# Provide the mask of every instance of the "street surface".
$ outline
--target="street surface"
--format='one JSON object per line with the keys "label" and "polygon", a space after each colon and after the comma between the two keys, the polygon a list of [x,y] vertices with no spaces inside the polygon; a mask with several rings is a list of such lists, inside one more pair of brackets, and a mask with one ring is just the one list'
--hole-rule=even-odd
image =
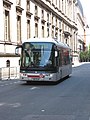
{"label": "street surface", "polygon": [[90,120],[90,63],[87,63],[83,64],[79,65],[81,66],[73,67],[73,71],[71,76],[67,79],[66,79],[59,83],[55,85],[54,85],[48,84],[50,85],[44,84],[29,84],[29,85],[24,82],[17,80],[6,80],[8,81],[2,80],[0,82],[0,120]]}

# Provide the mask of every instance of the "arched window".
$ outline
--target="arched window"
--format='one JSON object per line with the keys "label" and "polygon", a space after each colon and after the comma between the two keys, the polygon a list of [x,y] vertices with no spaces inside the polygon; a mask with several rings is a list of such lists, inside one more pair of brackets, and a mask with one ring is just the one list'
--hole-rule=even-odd
{"label": "arched window", "polygon": [[10,67],[10,60],[7,60],[6,63],[6,67]]}

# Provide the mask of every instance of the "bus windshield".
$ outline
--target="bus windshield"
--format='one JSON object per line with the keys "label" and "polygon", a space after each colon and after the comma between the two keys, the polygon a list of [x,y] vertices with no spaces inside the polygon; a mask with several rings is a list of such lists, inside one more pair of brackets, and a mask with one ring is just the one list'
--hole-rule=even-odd
{"label": "bus windshield", "polygon": [[45,43],[39,42],[25,42],[23,45],[21,60],[21,66],[24,67],[42,67],[51,66],[49,67],[54,66],[54,60],[55,62],[54,58],[55,54],[54,45],[53,43],[43,42]]}

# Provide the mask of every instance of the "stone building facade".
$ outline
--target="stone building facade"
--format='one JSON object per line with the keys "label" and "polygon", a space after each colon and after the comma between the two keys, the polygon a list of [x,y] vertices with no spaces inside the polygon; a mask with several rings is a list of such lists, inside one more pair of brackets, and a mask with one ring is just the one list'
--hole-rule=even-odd
{"label": "stone building facade", "polygon": [[73,54],[73,58],[76,50],[77,52],[77,33],[78,29],[77,22],[77,0],[0,0],[0,44],[0,67],[5,67],[9,66],[7,64],[8,60],[10,63],[10,67],[18,66],[18,61],[19,59],[20,58],[15,55],[15,47],[23,42],[29,38],[36,37],[47,37],[58,38],[58,40],[67,44],[71,47]]}
{"label": "stone building facade", "polygon": [[77,36],[77,51],[78,55],[77,53],[78,57],[78,62],[79,60],[79,55],[81,51],[85,51],[86,42],[85,38],[86,40],[85,35],[85,28],[86,30],[85,25],[84,13],[82,5],[80,1],[81,0],[77,0],[77,5],[76,3],[77,11],[77,29],[78,27]]}

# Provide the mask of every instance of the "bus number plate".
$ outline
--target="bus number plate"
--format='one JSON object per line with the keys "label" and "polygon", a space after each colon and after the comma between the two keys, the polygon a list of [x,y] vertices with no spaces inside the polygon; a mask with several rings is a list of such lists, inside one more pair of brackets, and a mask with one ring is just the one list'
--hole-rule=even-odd
{"label": "bus number plate", "polygon": [[40,80],[38,79],[40,78],[34,78],[31,80],[36,81]]}

